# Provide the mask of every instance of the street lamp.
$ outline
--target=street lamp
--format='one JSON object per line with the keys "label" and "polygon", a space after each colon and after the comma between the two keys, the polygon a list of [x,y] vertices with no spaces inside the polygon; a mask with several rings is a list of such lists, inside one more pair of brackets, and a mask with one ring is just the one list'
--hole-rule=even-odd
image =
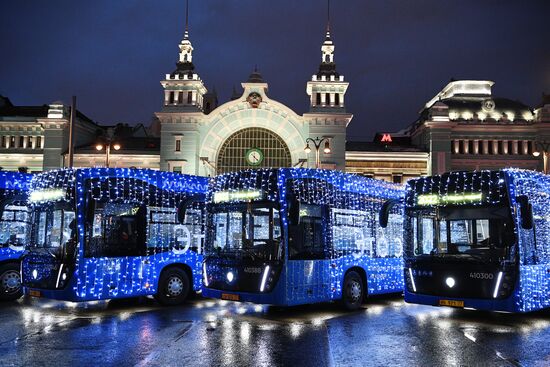
{"label": "street lamp", "polygon": [[312,149],[310,147],[309,143],[312,143],[315,149],[316,153],[316,168],[319,169],[321,165],[320,156],[320,151],[321,145],[324,141],[325,143],[324,148],[323,150],[325,154],[327,154],[331,153],[331,150],[329,142],[329,138],[324,138],[326,137],[321,138],[317,137],[315,139],[309,138],[306,139],[306,146],[303,151],[307,154],[311,153]]}
{"label": "street lamp", "polygon": [[97,143],[95,147],[97,151],[101,151],[105,148],[106,155],[105,164],[106,167],[109,168],[110,158],[110,154],[111,148],[117,151],[121,149],[121,145],[118,143],[112,143],[111,139],[108,139],[105,144],[101,143]]}
{"label": "street lamp", "polygon": [[533,156],[538,157],[542,154],[543,158],[543,170],[544,174],[548,174],[548,164],[550,153],[550,142],[544,141],[535,141],[535,146],[537,150],[533,151]]}

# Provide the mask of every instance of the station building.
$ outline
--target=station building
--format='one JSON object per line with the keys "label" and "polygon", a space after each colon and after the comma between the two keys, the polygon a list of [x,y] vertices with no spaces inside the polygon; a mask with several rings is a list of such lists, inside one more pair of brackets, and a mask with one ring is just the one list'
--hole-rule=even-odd
{"label": "station building", "polygon": [[352,118],[351,114],[346,111],[345,96],[349,84],[337,70],[334,58],[335,46],[328,25],[321,49],[321,58],[318,70],[304,86],[310,99],[309,111],[301,115],[269,96],[268,84],[256,69],[242,85],[243,92],[234,96],[231,101],[218,106],[207,90],[193,63],[193,48],[187,28],[179,47],[179,60],[174,71],[167,75],[161,83],[164,90],[164,106],[156,115],[161,125],[160,169],[207,176],[248,168],[306,166],[315,167],[315,152],[305,154],[306,139],[326,139],[331,153],[325,153],[324,144],[320,150],[322,168],[344,170],[346,165],[346,129]]}
{"label": "station building", "polygon": [[[269,86],[257,69],[242,83],[242,93],[234,92],[231,100],[219,105],[215,91],[208,90],[195,67],[193,49],[187,25],[179,49],[179,56],[175,69],[160,81],[164,95],[163,103],[151,126],[100,125],[77,110],[75,125],[74,167],[102,166],[106,164],[106,145],[120,148],[110,150],[110,166],[149,168],[206,176],[248,168],[275,167],[316,167],[316,155],[313,139],[325,139],[318,147],[321,168],[341,170],[398,183],[415,177],[455,170],[493,169],[507,167],[516,167],[542,170],[544,154],[534,154],[550,147],[550,96],[544,94],[541,105],[533,108],[515,100],[493,96],[493,82],[482,80],[453,80],[424,105],[414,123],[397,132],[380,132],[369,142],[347,141],[346,130],[353,117],[346,109],[345,98],[349,83],[336,68],[335,49],[330,28],[327,24],[318,69],[304,86],[309,99],[309,110],[301,115],[269,96]],[[67,166],[70,107],[58,102],[42,106],[15,106],[7,97],[0,97],[0,168],[10,170],[24,169],[36,172]],[[309,140],[312,152],[307,153],[304,149]],[[331,148],[325,152],[325,143]]]}

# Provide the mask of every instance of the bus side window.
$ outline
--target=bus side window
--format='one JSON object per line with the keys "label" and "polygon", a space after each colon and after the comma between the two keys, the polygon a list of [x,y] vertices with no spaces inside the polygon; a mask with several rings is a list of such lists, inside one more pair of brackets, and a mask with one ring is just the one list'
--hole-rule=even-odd
{"label": "bus side window", "polygon": [[298,225],[289,225],[289,258],[293,260],[301,260],[324,259],[326,255],[325,248],[325,237],[323,229],[322,212],[322,207],[318,205],[302,205],[300,209],[300,216]]}
{"label": "bus side window", "polygon": [[86,257],[111,257],[134,256],[141,256],[145,254],[145,208],[127,204],[109,203],[102,205],[98,203],[94,212],[94,217],[89,226],[88,231],[88,239],[85,254]]}

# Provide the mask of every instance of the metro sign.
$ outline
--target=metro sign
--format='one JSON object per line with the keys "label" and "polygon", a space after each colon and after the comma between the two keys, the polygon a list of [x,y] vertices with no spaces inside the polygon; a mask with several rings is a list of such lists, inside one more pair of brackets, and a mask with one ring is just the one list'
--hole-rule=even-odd
{"label": "metro sign", "polygon": [[385,135],[384,133],[381,139],[381,142],[391,143],[392,141],[392,139],[391,134],[389,134],[385,133]]}

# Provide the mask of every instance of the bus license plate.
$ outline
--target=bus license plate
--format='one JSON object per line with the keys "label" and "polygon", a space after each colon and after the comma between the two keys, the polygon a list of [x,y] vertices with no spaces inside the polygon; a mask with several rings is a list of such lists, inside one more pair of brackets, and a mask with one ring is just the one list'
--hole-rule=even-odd
{"label": "bus license plate", "polygon": [[29,290],[29,295],[33,297],[41,297],[41,292],[36,290]]}
{"label": "bus license plate", "polygon": [[221,298],[222,300],[239,301],[239,296],[238,294],[234,294],[222,293]]}
{"label": "bus license plate", "polygon": [[443,306],[458,307],[464,307],[464,301],[450,300],[439,300],[439,306]]}

